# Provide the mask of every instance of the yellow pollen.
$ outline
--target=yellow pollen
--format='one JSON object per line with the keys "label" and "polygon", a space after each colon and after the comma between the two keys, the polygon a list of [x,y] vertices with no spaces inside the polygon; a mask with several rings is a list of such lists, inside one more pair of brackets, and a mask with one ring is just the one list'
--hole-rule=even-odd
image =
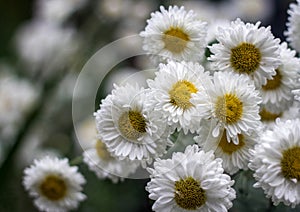
{"label": "yellow pollen", "polygon": [[181,53],[185,48],[187,44],[187,43],[190,39],[188,35],[181,29],[179,28],[175,28],[171,27],[169,30],[165,31],[162,39],[165,45],[165,48],[171,52],[176,53]]}
{"label": "yellow pollen", "polygon": [[255,45],[248,43],[242,43],[235,47],[236,48],[231,49],[231,55],[230,59],[231,65],[237,72],[242,73],[250,74],[254,72],[259,66],[261,59],[261,54],[259,49],[255,47]]}
{"label": "yellow pollen", "polygon": [[197,92],[197,88],[191,83],[185,80],[180,80],[174,84],[172,88],[169,92],[170,98],[170,103],[174,105],[175,106],[182,108],[184,110],[191,108],[193,105],[194,104],[190,103],[191,94]]}
{"label": "yellow pollen", "polygon": [[260,111],[259,115],[261,116],[261,120],[266,122],[270,122],[275,121],[275,119],[282,116],[282,112],[277,114],[276,113],[272,113],[268,111],[264,108]]}
{"label": "yellow pollen", "polygon": [[277,75],[273,76],[273,79],[267,80],[267,84],[262,86],[262,89],[267,91],[268,90],[274,90],[280,87],[282,78],[282,76],[277,68],[276,73],[276,74]]}
{"label": "yellow pollen", "polygon": [[45,180],[43,181],[39,187],[42,194],[47,198],[52,201],[56,201],[61,199],[65,197],[67,191],[67,187],[64,180],[59,177],[54,175],[49,175],[51,176],[47,176]]}
{"label": "yellow pollen", "polygon": [[219,143],[219,146],[223,151],[224,152],[231,155],[233,153],[242,148],[245,144],[244,140],[244,136],[242,134],[238,134],[239,142],[237,145],[232,142],[229,143],[227,140],[226,134],[226,130],[225,129]]}
{"label": "yellow pollen", "polygon": [[97,154],[99,157],[100,158],[105,161],[107,161],[113,158],[110,153],[109,153],[105,144],[99,140],[97,140],[95,148],[96,148]]}
{"label": "yellow pollen", "polygon": [[128,139],[131,140],[135,140],[143,135],[146,131],[146,121],[142,115],[139,111],[128,111],[130,112],[125,112],[120,116],[119,121],[119,129],[123,136]]}
{"label": "yellow pollen", "polygon": [[235,94],[232,94],[228,93],[223,96],[219,97],[218,96],[215,107],[215,112],[218,119],[228,124],[232,124],[237,122],[238,121],[239,121],[242,116],[243,108],[243,104]]}
{"label": "yellow pollen", "polygon": [[300,148],[299,146],[295,146],[295,147],[288,149],[283,152],[283,156],[281,160],[281,170],[284,177],[288,179],[297,179],[298,182],[300,179]]}
{"label": "yellow pollen", "polygon": [[188,176],[185,180],[181,179],[180,180],[175,182],[175,201],[177,205],[184,209],[189,210],[195,210],[205,204],[206,200],[205,191],[200,187],[200,183],[193,178]]}

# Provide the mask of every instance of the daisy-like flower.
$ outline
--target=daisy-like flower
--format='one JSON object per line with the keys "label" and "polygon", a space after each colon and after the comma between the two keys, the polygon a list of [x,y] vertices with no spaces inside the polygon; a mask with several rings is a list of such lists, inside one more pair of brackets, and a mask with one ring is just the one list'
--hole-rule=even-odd
{"label": "daisy-like flower", "polygon": [[182,129],[186,133],[189,131],[193,132],[198,128],[199,120],[194,117],[197,113],[195,105],[191,103],[192,95],[194,93],[205,92],[205,87],[212,83],[208,72],[204,72],[204,68],[197,63],[187,62],[179,62],[169,61],[168,64],[160,64],[159,69],[154,80],[148,80],[148,84],[152,92],[153,98],[149,103],[154,106],[156,110],[163,111],[164,119],[167,119],[169,125],[174,126],[178,129]]}
{"label": "daisy-like flower", "polygon": [[108,151],[105,144],[99,140],[94,141],[94,148],[89,149],[85,151],[84,150],[83,156],[84,158],[84,162],[88,165],[89,169],[95,173],[99,179],[104,179],[108,178],[108,179],[112,180],[113,183],[117,183],[119,180],[123,181],[126,176],[127,178],[130,174],[134,173],[140,164],[136,162],[127,160],[119,160],[112,156]]}
{"label": "daisy-like flower", "polygon": [[300,170],[299,166],[300,162],[300,122],[299,118],[294,120],[289,120],[284,122],[277,120],[273,130],[268,130],[262,135],[258,145],[255,147],[254,156],[250,161],[249,168],[255,172],[253,176],[257,181],[254,185],[254,187],[259,187],[263,189],[267,197],[272,199],[274,205],[278,205],[281,202],[288,206],[294,207],[300,203]]}
{"label": "daisy-like flower", "polygon": [[247,75],[254,80],[256,86],[260,87],[262,85],[266,84],[266,80],[271,78],[275,73],[275,69],[280,65],[279,54],[279,39],[275,39],[269,27],[260,27],[260,21],[255,24],[245,23],[238,19],[230,23],[230,27],[224,28],[219,28],[216,38],[219,43],[213,45],[209,47],[212,54],[208,59],[212,62],[215,70],[226,71],[232,71],[241,74]]}
{"label": "daisy-like flower", "polygon": [[258,129],[255,133],[254,131],[249,135],[242,133],[243,134],[238,134],[239,142],[237,145],[232,142],[227,142],[226,131],[225,129],[218,137],[213,137],[211,133],[211,126],[215,126],[209,121],[204,121],[200,123],[202,126],[198,133],[199,135],[194,137],[194,139],[203,150],[207,152],[213,150],[216,157],[222,159],[223,161],[222,165],[224,169],[224,171],[231,175],[234,174],[240,170],[248,170],[248,164],[250,159],[253,155],[250,149],[254,149],[258,137],[259,131]]}
{"label": "daisy-like flower", "polygon": [[78,171],[78,167],[71,167],[68,162],[68,159],[49,158],[48,156],[36,161],[35,159],[34,164],[24,170],[25,175],[23,179],[23,183],[25,187],[29,194],[35,198],[34,203],[39,210],[41,211],[54,212],[52,211],[61,212],[72,210],[78,207],[79,202],[83,201],[86,197],[82,192],[82,186],[85,182],[84,178]]}
{"label": "daisy-like flower", "polygon": [[162,5],[159,11],[151,14],[151,18],[147,22],[147,27],[139,34],[144,38],[143,45],[143,49],[148,53],[154,56],[157,60],[163,61],[169,58],[174,60],[199,61],[202,59],[206,45],[207,23],[199,19],[195,13],[191,10],[187,12],[184,7],[170,6],[167,11]]}
{"label": "daisy-like flower", "polygon": [[148,168],[150,175],[151,181],[147,183],[146,190],[150,193],[149,198],[155,201],[152,208],[155,211],[213,211],[217,212],[226,211],[233,206],[231,200],[235,199],[235,190],[230,187],[234,184],[229,175],[223,173],[222,160],[218,158],[216,160],[211,150],[207,153],[199,149],[197,145],[187,147],[184,153],[180,152],[173,153],[172,158],[163,160],[159,159],[154,163],[154,168]]}
{"label": "daisy-like flower", "polygon": [[217,123],[213,126],[212,134],[214,137],[218,137],[222,129],[226,128],[226,136],[229,143],[232,139],[235,144],[238,144],[238,134],[248,134],[250,130],[254,130],[261,126],[259,111],[259,103],[261,102],[261,98],[253,83],[248,76],[236,74],[232,72],[215,72],[213,80],[214,86],[210,87],[207,87],[206,92],[199,92],[193,95],[193,103],[196,107],[201,117],[205,119],[215,119]]}
{"label": "daisy-like flower", "polygon": [[292,3],[291,2],[290,7],[287,12],[289,16],[288,15],[288,20],[286,24],[287,28],[287,29],[284,33],[287,38],[285,39],[289,42],[290,46],[298,52],[300,52],[300,26],[299,22],[300,18],[300,0],[297,0],[297,3]]}
{"label": "daisy-like flower", "polygon": [[293,95],[291,91],[299,86],[299,82],[297,80],[299,76],[297,72],[300,68],[300,59],[295,56],[296,52],[292,50],[287,47],[287,43],[283,42],[280,46],[280,55],[281,65],[275,70],[277,75],[274,75],[272,79],[268,79],[266,84],[262,86],[261,90],[262,96],[262,103],[266,103],[269,102],[278,106],[281,106],[283,101],[293,101]]}
{"label": "daisy-like flower", "polygon": [[102,102],[98,111],[94,113],[99,140],[105,143],[108,150],[114,156],[121,160],[127,158],[131,160],[139,160],[144,167],[145,162],[152,163],[153,158],[162,156],[166,152],[166,148],[170,141],[168,139],[169,133],[169,129],[162,117],[160,111],[156,111],[144,105],[148,97],[148,90],[141,88],[136,84],[135,86],[128,84],[124,86],[120,86],[115,85],[115,89],[113,89],[112,94],[108,95]]}

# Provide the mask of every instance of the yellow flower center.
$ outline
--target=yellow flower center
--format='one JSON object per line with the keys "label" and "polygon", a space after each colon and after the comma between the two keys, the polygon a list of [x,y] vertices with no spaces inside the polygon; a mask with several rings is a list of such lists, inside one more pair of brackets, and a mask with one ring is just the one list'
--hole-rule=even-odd
{"label": "yellow flower center", "polygon": [[297,179],[299,182],[300,178],[300,147],[297,146],[286,150],[283,152],[283,156],[281,160],[281,170],[284,177],[288,179]]}
{"label": "yellow flower center", "polygon": [[181,180],[175,182],[175,201],[177,205],[184,209],[189,210],[195,210],[205,204],[206,199],[205,192],[200,186],[200,183],[193,178],[189,177],[185,179],[179,179]]}
{"label": "yellow flower center", "polygon": [[235,94],[232,94],[228,93],[223,96],[219,97],[218,96],[215,107],[215,112],[218,119],[228,124],[232,124],[237,122],[242,116],[243,108],[243,104]]}
{"label": "yellow flower center", "polygon": [[244,140],[244,136],[242,134],[238,134],[239,142],[237,145],[232,142],[229,143],[227,140],[226,134],[226,130],[225,129],[221,138],[218,146],[226,153],[231,155],[233,153],[242,148],[245,144]]}
{"label": "yellow flower center", "polygon": [[191,108],[193,105],[194,104],[190,103],[191,94],[197,92],[197,88],[191,83],[185,80],[180,80],[174,84],[172,88],[169,92],[170,98],[170,103],[174,105],[175,106],[182,108],[184,110]]}
{"label": "yellow flower center", "polygon": [[248,43],[242,43],[235,47],[236,48],[231,49],[231,55],[230,59],[231,65],[237,72],[242,73],[250,74],[254,72],[259,66],[261,59],[261,54],[259,49],[255,47],[255,45]]}
{"label": "yellow flower center", "polygon": [[187,43],[190,39],[188,35],[181,29],[179,28],[175,28],[171,27],[169,30],[165,31],[162,39],[165,45],[165,48],[171,52],[176,53],[181,53],[185,48],[187,44]]}
{"label": "yellow flower center", "polygon": [[130,112],[125,112],[120,116],[119,121],[119,129],[122,135],[126,138],[130,140],[135,140],[143,135],[146,131],[146,121],[145,119],[139,111],[128,111]]}
{"label": "yellow flower center", "polygon": [[276,73],[276,74],[277,75],[273,76],[273,79],[267,80],[267,84],[262,86],[262,89],[267,91],[268,90],[274,90],[280,87],[282,78],[282,76],[277,68]]}
{"label": "yellow flower center", "polygon": [[268,111],[264,108],[260,111],[259,115],[261,116],[261,120],[266,122],[270,122],[275,121],[275,119],[282,116],[282,113],[272,113]]}
{"label": "yellow flower center", "polygon": [[97,140],[95,148],[96,148],[97,154],[99,157],[100,158],[103,160],[107,161],[113,158],[110,153],[109,153],[105,144],[99,140]]}
{"label": "yellow flower center", "polygon": [[67,187],[64,180],[59,177],[54,175],[51,175],[46,177],[39,187],[42,194],[44,196],[50,200],[52,201],[56,201],[61,199],[65,197],[67,191]]}

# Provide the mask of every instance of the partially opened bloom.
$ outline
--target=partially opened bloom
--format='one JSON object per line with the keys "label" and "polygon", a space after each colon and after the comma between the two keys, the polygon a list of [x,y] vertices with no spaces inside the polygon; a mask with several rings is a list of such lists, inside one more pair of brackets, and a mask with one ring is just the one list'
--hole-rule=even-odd
{"label": "partially opened bloom", "polygon": [[29,194],[35,198],[34,203],[40,211],[54,212],[52,211],[62,212],[72,210],[78,207],[79,202],[83,201],[86,197],[82,192],[82,185],[85,184],[85,180],[83,176],[78,172],[78,168],[70,166],[67,159],[62,159],[46,157],[39,160],[35,160],[34,164],[24,170],[25,175],[23,179],[23,183],[25,187]]}
{"label": "partially opened bloom", "polygon": [[[262,98],[262,103],[266,104],[267,103],[276,104],[277,107],[284,106],[286,101],[293,102],[293,97],[292,90],[293,90],[299,87],[299,81],[297,80],[299,76],[298,72],[300,69],[300,59],[296,57],[296,52],[292,50],[287,47],[287,43],[283,42],[280,46],[280,55],[281,65],[275,70],[276,74],[271,78],[273,79],[268,79],[266,84],[262,86],[261,90]],[[281,109],[286,109],[285,107]]]}
{"label": "partially opened bloom", "polygon": [[127,158],[131,160],[138,160],[145,165],[145,162],[151,163],[154,158],[161,156],[165,153],[168,142],[169,131],[165,121],[161,117],[161,113],[145,106],[148,96],[148,90],[141,88],[136,84],[135,86],[128,84],[124,86],[116,86],[112,93],[105,98],[101,103],[100,108],[94,115],[96,120],[96,127],[99,134],[98,137],[106,146],[109,152],[119,159],[123,159]]}
{"label": "partially opened bloom", "polygon": [[250,159],[253,155],[251,151],[254,147],[257,142],[259,130],[253,131],[248,135],[244,133],[238,134],[239,141],[238,145],[233,142],[228,142],[226,135],[226,130],[220,133],[218,137],[213,137],[211,133],[213,124],[209,121],[202,121],[201,125],[202,125],[201,129],[199,130],[198,135],[193,138],[203,150],[207,152],[212,150],[217,158],[221,158],[223,161],[222,165],[225,172],[231,175],[234,174],[240,170],[248,170],[248,164]]}
{"label": "partially opened bloom", "polygon": [[235,72],[241,74],[248,75],[255,83],[256,87],[266,84],[266,80],[271,78],[275,73],[275,69],[280,65],[279,54],[279,39],[275,39],[269,27],[260,27],[260,21],[255,24],[245,23],[238,19],[230,23],[230,27],[224,28],[219,28],[219,31],[216,36],[218,43],[211,46],[209,50],[213,53],[208,59],[213,62],[214,70]]}
{"label": "partially opened bloom", "polygon": [[221,159],[216,159],[211,151],[207,153],[199,149],[197,145],[187,147],[184,153],[180,152],[174,153],[171,159],[158,159],[154,164],[154,168],[148,168],[151,180],[147,183],[146,190],[150,193],[149,198],[155,201],[152,208],[155,211],[183,211],[226,211],[232,207],[232,200],[235,199],[235,190],[231,187],[234,183],[228,174],[223,174],[222,161]]}
{"label": "partially opened bloom", "polygon": [[94,140],[94,147],[87,150],[83,152],[84,161],[88,166],[90,170],[94,172],[99,179],[110,179],[113,183],[117,183],[119,180],[123,181],[125,177],[127,177],[136,171],[140,164],[136,161],[131,161],[127,159],[119,160],[111,155],[108,151],[105,144],[99,140]]}
{"label": "partially opened bloom", "polygon": [[195,115],[197,114],[196,105],[191,103],[192,98],[192,94],[200,92],[201,93],[206,92],[206,86],[212,85],[211,78],[208,72],[205,72],[203,67],[197,63],[187,62],[178,62],[170,61],[166,64],[160,64],[154,80],[148,80],[148,84],[152,92],[153,98],[149,103],[151,105],[157,110],[163,112],[163,118],[167,120],[170,126],[174,126],[178,129],[182,129],[186,133],[189,131],[194,132],[199,126],[199,118],[195,119]]}
{"label": "partially opened bloom", "polygon": [[284,122],[279,120],[276,123],[273,130],[268,130],[262,135],[258,145],[255,148],[254,153],[253,151],[254,156],[249,166],[254,172],[254,177],[257,181],[254,185],[254,187],[259,187],[263,189],[267,197],[272,199],[273,203],[277,205],[281,202],[288,206],[294,207],[300,203],[300,170],[299,166],[300,162],[300,122],[299,118],[294,120],[289,120]]}
{"label": "partially opened bloom", "polygon": [[151,14],[151,18],[147,22],[147,27],[140,34],[144,39],[143,49],[148,53],[154,56],[161,61],[168,59],[192,61],[201,61],[203,56],[206,45],[206,36],[207,26],[206,22],[200,20],[192,10],[186,11],[184,7],[170,6],[167,11],[162,5],[159,11]]}
{"label": "partially opened bloom", "polygon": [[215,72],[213,79],[213,87],[207,87],[206,92],[199,92],[193,95],[192,103],[196,106],[197,110],[202,118],[207,119],[212,119],[216,120],[215,124],[212,127],[212,134],[215,138],[219,136],[223,128],[226,129],[226,136],[229,143],[232,139],[235,144],[238,144],[238,134],[249,134],[251,130],[254,130],[261,125],[259,113],[259,103],[261,102],[261,98],[253,83],[248,76],[238,74],[231,72]]}
{"label": "partially opened bloom", "polygon": [[299,23],[300,17],[300,1],[298,0],[297,1],[297,3],[292,3],[291,2],[290,7],[287,12],[289,16],[288,15],[288,20],[286,24],[287,28],[287,29],[284,33],[287,38],[285,39],[288,41],[292,48],[293,48],[298,52],[300,52],[300,21]]}

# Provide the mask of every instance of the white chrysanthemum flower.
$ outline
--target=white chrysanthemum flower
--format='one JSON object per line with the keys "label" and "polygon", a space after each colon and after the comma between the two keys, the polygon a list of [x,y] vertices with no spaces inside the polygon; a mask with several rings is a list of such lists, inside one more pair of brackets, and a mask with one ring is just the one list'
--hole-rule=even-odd
{"label": "white chrysanthemum flower", "polygon": [[144,39],[143,49],[148,53],[152,55],[161,61],[168,59],[192,61],[201,61],[203,58],[204,51],[206,47],[206,37],[207,29],[206,22],[200,20],[195,13],[191,10],[187,12],[184,7],[170,6],[167,11],[162,5],[159,12],[151,13],[151,19],[147,20],[148,25],[146,27],[140,34]]}
{"label": "white chrysanthemum flower", "polygon": [[105,178],[111,179],[113,183],[117,183],[120,179],[122,182],[126,176],[127,178],[130,174],[134,173],[139,166],[141,164],[136,161],[131,161],[127,159],[121,160],[119,160],[112,156],[108,151],[105,144],[99,140],[96,140],[94,143],[95,147],[87,150],[83,152],[84,161],[88,166],[91,171],[95,172],[95,173],[99,179],[107,179]]}
{"label": "white chrysanthemum flower", "polygon": [[213,124],[209,121],[201,121],[201,128],[198,132],[199,135],[194,137],[194,139],[203,150],[207,152],[213,149],[216,158],[221,158],[223,161],[222,165],[225,172],[229,173],[230,175],[234,174],[240,170],[248,170],[248,164],[250,159],[253,155],[250,149],[254,149],[254,147],[257,142],[258,135],[259,131],[253,132],[249,135],[242,133],[243,134],[238,134],[239,142],[237,145],[232,142],[227,142],[226,131],[225,129],[218,137],[213,137],[211,133]]}
{"label": "white chrysanthemum flower", "polygon": [[300,119],[290,120],[283,122],[278,120],[273,130],[269,130],[263,133],[259,142],[260,144],[255,147],[253,160],[252,158],[248,167],[255,172],[253,176],[257,181],[254,185],[254,187],[261,187],[268,198],[272,198],[273,203],[277,205],[281,202],[288,206],[294,207],[300,203],[300,182],[299,184],[300,176],[300,170],[299,166],[300,162],[300,122]]}
{"label": "white chrysanthemum flower", "polygon": [[139,87],[138,85],[134,86],[127,84],[121,87],[116,86],[111,95],[108,95],[102,102],[98,111],[94,115],[96,119],[96,125],[100,140],[106,144],[108,151],[120,159],[128,158],[131,160],[140,160],[142,163],[145,162],[151,163],[154,158],[162,156],[166,152],[166,148],[169,143],[168,137],[169,135],[169,129],[163,119],[160,112],[144,106],[148,96],[148,90]]}
{"label": "white chrysanthemum flower", "polygon": [[288,15],[288,20],[286,24],[287,28],[287,29],[284,33],[287,38],[286,38],[292,48],[296,50],[298,52],[300,52],[300,21],[299,23],[300,17],[300,0],[297,0],[297,3],[290,3],[290,7],[287,12],[289,16]]}
{"label": "white chrysanthemum flower", "polygon": [[180,212],[189,211],[226,211],[233,206],[231,200],[235,199],[235,190],[230,187],[234,184],[229,175],[223,174],[222,161],[220,158],[215,159],[212,151],[208,152],[201,151],[197,145],[187,147],[184,153],[180,152],[173,153],[172,159],[158,159],[154,164],[154,168],[148,168],[150,175],[151,181],[147,183],[146,190],[150,193],[149,198],[155,201],[152,208],[155,211],[182,211]]}
{"label": "white chrysanthemum flower", "polygon": [[280,55],[281,65],[275,70],[277,75],[274,75],[272,79],[268,79],[266,84],[262,86],[261,90],[262,98],[262,103],[266,104],[269,102],[278,106],[281,106],[283,101],[293,101],[293,95],[291,91],[299,86],[299,82],[297,80],[299,76],[298,72],[300,69],[300,59],[295,56],[296,52],[288,48],[285,42],[280,45]]}
{"label": "white chrysanthemum flower", "polygon": [[247,23],[246,24],[239,19],[232,21],[230,27],[224,28],[219,28],[219,32],[216,36],[216,38],[219,43],[213,45],[209,47],[212,54],[208,59],[212,62],[215,70],[226,71],[231,71],[250,76],[250,78],[254,80],[256,86],[260,87],[262,85],[266,84],[266,80],[271,78],[275,73],[275,69],[280,65],[279,54],[279,39],[275,39],[269,27],[259,27],[260,21],[255,24]]}
{"label": "white chrysanthemum flower", "polygon": [[248,134],[250,130],[254,130],[261,125],[259,113],[259,105],[261,101],[261,97],[259,95],[259,91],[255,89],[255,86],[248,76],[236,74],[232,72],[215,72],[213,78],[214,86],[210,87],[207,87],[206,92],[200,92],[193,94],[193,102],[202,118],[208,119],[212,118],[216,120],[215,126],[213,126],[212,134],[214,137],[218,137],[223,127],[226,129],[226,135],[229,143],[231,139],[236,144],[238,144],[238,134]]}
{"label": "white chrysanthemum flower", "polygon": [[68,159],[61,159],[55,158],[45,157],[41,159],[34,161],[34,164],[24,170],[25,175],[23,179],[23,183],[25,187],[29,192],[29,194],[35,198],[34,203],[39,210],[49,212],[63,212],[78,208],[79,202],[83,201],[86,197],[82,192],[82,185],[85,184],[85,180],[83,176],[79,173],[77,167],[71,167],[68,162]]}
{"label": "white chrysanthemum flower", "polygon": [[186,133],[189,131],[194,132],[199,127],[199,120],[195,118],[197,111],[195,105],[191,103],[193,93],[201,93],[205,92],[207,86],[212,83],[208,72],[205,72],[203,67],[197,63],[188,62],[179,62],[169,61],[168,64],[160,64],[159,69],[154,80],[148,80],[148,84],[151,90],[152,90],[153,98],[152,102],[148,101],[155,107],[155,109],[163,112],[164,119],[167,119],[169,126],[175,126],[178,130],[182,129]]}

